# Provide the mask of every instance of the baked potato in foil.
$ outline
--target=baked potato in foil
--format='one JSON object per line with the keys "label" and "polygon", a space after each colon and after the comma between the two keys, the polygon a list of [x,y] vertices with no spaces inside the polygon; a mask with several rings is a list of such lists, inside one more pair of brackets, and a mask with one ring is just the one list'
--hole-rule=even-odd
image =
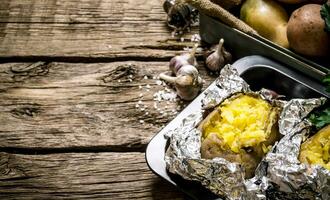
{"label": "baked potato in foil", "polygon": [[326,126],[320,130],[314,135],[308,139],[301,145],[299,157],[300,162],[311,165],[319,165],[329,170],[330,170],[330,125]]}
{"label": "baked potato in foil", "polygon": [[201,154],[202,158],[211,159],[218,157],[223,158],[231,162],[235,162],[241,164],[245,170],[245,178],[250,178],[254,176],[255,170],[263,157],[270,149],[273,144],[281,138],[281,136],[278,130],[278,121],[280,110],[280,108],[272,105],[267,101],[261,98],[260,95],[252,93],[247,94],[239,93],[225,100],[212,111],[200,124],[198,128],[202,133]]}

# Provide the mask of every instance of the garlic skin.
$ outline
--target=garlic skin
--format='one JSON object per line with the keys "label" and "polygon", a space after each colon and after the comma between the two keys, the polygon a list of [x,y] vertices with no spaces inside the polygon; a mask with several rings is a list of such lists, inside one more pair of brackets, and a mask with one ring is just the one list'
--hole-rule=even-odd
{"label": "garlic skin", "polygon": [[232,55],[227,51],[226,50],[223,45],[224,44],[224,40],[222,37],[219,41],[219,43],[216,48],[216,50],[207,57],[205,63],[206,61],[206,66],[209,70],[217,72],[217,71],[221,71],[219,70],[224,67],[224,65],[232,61]]}
{"label": "garlic skin", "polygon": [[195,44],[191,52],[176,56],[171,59],[169,65],[170,70],[174,73],[180,69],[183,65],[191,65],[196,66],[198,65],[195,56],[198,45],[199,44]]}
{"label": "garlic skin", "polygon": [[191,100],[195,98],[198,94],[202,88],[204,80],[199,76],[199,73],[197,69],[193,66],[188,64],[189,65],[185,65],[181,66],[179,70],[174,73],[176,77],[166,74],[166,72],[159,75],[159,78],[172,84],[173,84],[179,97],[184,100]]}

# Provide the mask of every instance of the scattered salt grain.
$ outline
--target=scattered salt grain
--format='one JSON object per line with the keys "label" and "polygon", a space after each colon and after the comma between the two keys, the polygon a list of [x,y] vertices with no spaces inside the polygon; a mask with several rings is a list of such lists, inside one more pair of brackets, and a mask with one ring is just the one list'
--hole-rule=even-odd
{"label": "scattered salt grain", "polygon": [[144,122],[144,120],[139,120],[139,121],[142,125]]}
{"label": "scattered salt grain", "polygon": [[175,100],[177,96],[177,95],[174,91],[168,90],[170,89],[165,88],[165,90],[161,90],[155,93],[154,96],[154,100],[159,101],[168,101]]}
{"label": "scattered salt grain", "polygon": [[148,78],[148,76],[145,75],[144,78],[146,81]]}
{"label": "scattered salt grain", "polygon": [[184,42],[184,38],[182,36],[180,39],[181,42]]}
{"label": "scattered salt grain", "polygon": [[183,50],[186,51],[190,51],[190,48],[188,47],[184,47]]}
{"label": "scattered salt grain", "polygon": [[141,93],[140,92],[139,97],[143,97],[143,93]]}
{"label": "scattered salt grain", "polygon": [[139,89],[142,89],[142,87],[143,86],[139,85]]}
{"label": "scattered salt grain", "polygon": [[193,34],[191,37],[191,41],[194,42],[198,42],[202,39],[201,38],[199,34]]}
{"label": "scattered salt grain", "polygon": [[142,101],[140,100],[139,99],[138,104],[142,104]]}
{"label": "scattered salt grain", "polygon": [[175,36],[175,31],[171,32],[171,37],[174,38]]}
{"label": "scattered salt grain", "polygon": [[163,82],[161,80],[157,80],[156,83],[158,85],[162,85]]}

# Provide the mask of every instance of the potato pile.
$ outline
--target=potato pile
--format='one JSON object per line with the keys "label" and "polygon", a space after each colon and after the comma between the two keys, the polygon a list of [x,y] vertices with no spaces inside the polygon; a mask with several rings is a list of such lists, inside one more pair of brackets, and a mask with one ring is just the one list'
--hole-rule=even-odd
{"label": "potato pile", "polygon": [[[260,35],[285,48],[289,48],[298,53],[306,56],[319,57],[330,56],[330,3],[322,5],[313,3],[325,3],[321,0],[246,0],[243,4],[240,11],[240,18],[257,31]],[[294,11],[288,16],[291,12],[287,12],[293,8]]]}
{"label": "potato pile", "polygon": [[201,123],[198,128],[202,133],[202,137],[201,152],[202,158],[211,159],[216,157],[220,157],[232,162],[240,163],[245,168],[245,177],[250,178],[254,176],[254,172],[262,158],[276,141],[280,139],[280,135],[278,131],[278,124],[277,122],[280,109],[271,105],[270,103],[262,99],[258,95],[248,94],[238,94],[224,101],[209,114]]}

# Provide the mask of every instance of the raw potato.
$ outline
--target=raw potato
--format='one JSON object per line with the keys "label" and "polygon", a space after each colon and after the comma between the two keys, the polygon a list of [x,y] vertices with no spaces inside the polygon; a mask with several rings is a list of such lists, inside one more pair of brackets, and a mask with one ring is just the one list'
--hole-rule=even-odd
{"label": "raw potato", "polygon": [[330,38],[329,33],[324,31],[325,27],[325,23],[320,14],[321,5],[315,4],[307,4],[296,10],[292,14],[289,20],[287,27],[287,35],[290,47],[298,53],[308,56],[317,56],[317,57],[329,55],[330,49]]}
{"label": "raw potato", "polygon": [[254,29],[262,36],[279,45],[285,48],[289,47],[287,36],[287,32],[286,28],[289,17],[285,10],[279,3],[274,0],[246,0],[243,4],[240,11],[240,19],[249,25]]}
{"label": "raw potato", "polygon": [[280,135],[278,131],[278,123],[277,125],[279,111],[279,107],[272,107],[271,104],[255,95],[250,95],[238,94],[226,100],[222,103],[204,119],[198,127],[202,134],[201,154],[202,158],[211,159],[216,157],[220,157],[232,162],[240,163],[245,169],[245,177],[250,178],[254,176],[254,172],[262,158],[276,141],[280,139]]}
{"label": "raw potato", "polygon": [[319,131],[313,136],[304,142],[301,146],[300,152],[299,159],[302,163],[305,163],[311,165],[318,165],[322,166],[327,169],[330,170],[330,125],[328,125]]}

